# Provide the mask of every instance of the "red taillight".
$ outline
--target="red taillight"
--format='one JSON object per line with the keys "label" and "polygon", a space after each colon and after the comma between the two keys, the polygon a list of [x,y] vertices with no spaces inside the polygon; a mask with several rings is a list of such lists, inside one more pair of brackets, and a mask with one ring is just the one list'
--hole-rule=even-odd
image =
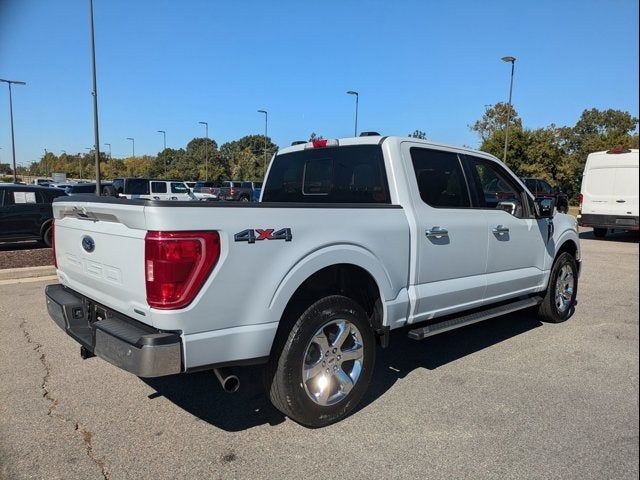
{"label": "red taillight", "polygon": [[326,148],[327,144],[327,139],[317,139],[312,141],[313,147],[314,148]]}
{"label": "red taillight", "polygon": [[230,190],[230,194],[231,196],[235,195],[236,191],[236,189],[235,188],[231,188]]}
{"label": "red taillight", "polygon": [[331,147],[336,147],[340,145],[337,139],[315,139],[306,143],[304,147],[306,149],[326,148]]}
{"label": "red taillight", "polygon": [[213,194],[214,193],[214,189],[213,187],[209,187],[208,192],[209,190],[209,194]]}
{"label": "red taillight", "polygon": [[147,302],[151,307],[159,309],[178,309],[187,306],[195,297],[215,266],[220,256],[220,240],[218,232],[213,231],[183,232],[171,232],[149,231],[145,238],[145,271]]}
{"label": "red taillight", "polygon": [[578,198],[579,206],[582,207],[583,201],[583,195],[581,192],[578,196]]}
{"label": "red taillight", "polygon": [[57,260],[56,256],[55,239],[55,220],[52,221],[51,230],[51,238],[52,256],[53,264],[56,269],[58,268]]}

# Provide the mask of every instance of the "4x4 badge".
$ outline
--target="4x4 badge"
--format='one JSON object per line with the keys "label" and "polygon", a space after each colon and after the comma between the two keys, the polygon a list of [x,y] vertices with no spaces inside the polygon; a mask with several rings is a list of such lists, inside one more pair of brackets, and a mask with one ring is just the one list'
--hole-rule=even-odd
{"label": "4x4 badge", "polygon": [[275,231],[275,229],[247,229],[237,233],[233,236],[236,242],[247,242],[251,244],[255,243],[256,241],[269,240],[284,240],[288,242],[292,240],[291,228],[285,228]]}

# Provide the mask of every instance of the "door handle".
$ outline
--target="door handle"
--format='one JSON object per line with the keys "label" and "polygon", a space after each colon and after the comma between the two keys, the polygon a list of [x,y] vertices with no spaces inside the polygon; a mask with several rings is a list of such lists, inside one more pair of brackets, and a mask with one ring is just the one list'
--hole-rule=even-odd
{"label": "door handle", "polygon": [[510,230],[509,227],[504,226],[502,225],[498,225],[492,229],[493,233],[496,234],[501,235],[508,234]]}
{"label": "door handle", "polygon": [[425,233],[426,233],[427,238],[440,238],[448,236],[448,230],[444,228],[438,227],[440,226],[435,226],[430,229],[427,229]]}
{"label": "door handle", "polygon": [[616,200],[616,203],[626,203],[626,200],[620,199],[621,200]]}

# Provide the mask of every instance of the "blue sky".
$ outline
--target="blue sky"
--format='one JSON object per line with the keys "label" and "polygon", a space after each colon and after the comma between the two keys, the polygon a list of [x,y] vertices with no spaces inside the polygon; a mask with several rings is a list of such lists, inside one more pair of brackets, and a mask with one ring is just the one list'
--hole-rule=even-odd
{"label": "blue sky", "polygon": [[[136,138],[136,154],[156,154],[163,142],[156,130],[166,129],[168,147],[183,147],[192,137],[205,135],[199,121],[209,121],[209,133],[219,144],[252,133],[262,133],[264,118],[255,111],[262,108],[270,111],[269,134],[281,147],[315,132],[328,138],[352,135],[354,99],[344,93],[352,88],[360,92],[360,129],[405,135],[419,128],[431,139],[451,144],[477,146],[479,141],[467,127],[483,113],[484,105],[506,100],[510,66],[499,59],[505,55],[517,56],[513,101],[526,126],[573,125],[584,108],[618,108],[638,116],[638,2],[630,0],[586,1],[339,1],[305,2],[301,1],[95,0],[95,13],[101,143],[111,142],[114,156],[127,156],[131,149],[126,137]],[[14,109],[18,163],[26,164],[38,158],[44,150],[78,152],[93,145],[88,0],[0,0],[0,77],[27,81],[28,85],[14,87]],[[0,161],[9,162],[11,151],[7,87],[0,84]]]}

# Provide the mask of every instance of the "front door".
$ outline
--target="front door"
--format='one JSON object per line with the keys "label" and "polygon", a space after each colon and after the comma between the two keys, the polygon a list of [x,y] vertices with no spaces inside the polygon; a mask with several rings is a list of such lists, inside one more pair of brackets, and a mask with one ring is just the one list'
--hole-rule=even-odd
{"label": "front door", "polygon": [[544,280],[544,264],[549,233],[549,220],[536,220],[532,200],[518,181],[503,165],[493,160],[464,155],[465,168],[475,202],[486,214],[487,221],[488,253],[486,275],[487,287],[485,295],[485,303],[492,303],[537,291]]}
{"label": "front door", "polygon": [[427,149],[424,145],[405,142],[402,146],[403,163],[409,183],[409,190],[414,213],[410,218],[412,235],[411,258],[417,259],[411,264],[410,277],[410,295],[413,299],[409,322],[413,323],[479,306],[483,300],[486,283],[484,277],[487,258],[487,212],[471,208],[470,193],[459,156],[455,151]]}

